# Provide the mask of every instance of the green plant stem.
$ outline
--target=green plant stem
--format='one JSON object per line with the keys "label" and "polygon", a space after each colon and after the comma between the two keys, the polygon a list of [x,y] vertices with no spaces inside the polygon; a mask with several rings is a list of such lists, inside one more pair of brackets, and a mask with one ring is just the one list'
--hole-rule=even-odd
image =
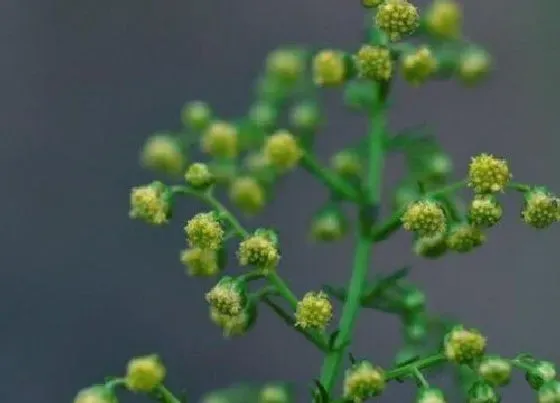
{"label": "green plant stem", "polygon": [[[162,403],[186,403],[185,401],[181,402],[178,398],[174,396],[172,392],[167,389],[164,385],[158,385],[155,390],[147,395],[152,398],[157,400]],[[122,378],[117,378],[109,381],[105,383],[105,388],[109,389],[114,391],[117,388],[126,386],[126,380]]]}
{"label": "green plant stem", "polygon": [[513,182],[509,184],[508,183],[508,188],[518,191],[522,193],[525,193],[531,190],[531,186],[530,186],[526,184]]}
{"label": "green plant stem", "polygon": [[424,369],[428,368],[433,367],[447,361],[443,353],[438,353],[423,359],[417,360],[413,362],[403,366],[391,370],[386,373],[386,379],[391,380],[409,376],[415,372]]}
{"label": "green plant stem", "polygon": [[169,391],[164,385],[160,385],[157,390],[159,393],[159,399],[161,403],[185,403],[187,402],[182,402]]}
{"label": "green plant stem", "polygon": [[297,297],[293,293],[288,286],[276,272],[272,272],[267,275],[267,277],[270,283],[274,286],[277,291],[289,304],[291,308],[295,311],[298,301]]}
{"label": "green plant stem", "polygon": [[334,347],[326,356],[322,367],[320,381],[329,395],[331,394],[337,379],[341,371],[341,366],[346,347],[350,344],[353,330],[361,304],[362,292],[367,276],[372,248],[368,231],[364,229],[371,224],[365,221],[375,218],[375,210],[378,206],[380,198],[380,188],[384,158],[383,148],[385,132],[385,87],[378,86],[378,99],[369,116],[370,124],[368,135],[368,168],[367,175],[364,185],[364,193],[359,215],[360,225],[351,278],[348,290],[348,296],[343,308],[338,328],[339,332]]}

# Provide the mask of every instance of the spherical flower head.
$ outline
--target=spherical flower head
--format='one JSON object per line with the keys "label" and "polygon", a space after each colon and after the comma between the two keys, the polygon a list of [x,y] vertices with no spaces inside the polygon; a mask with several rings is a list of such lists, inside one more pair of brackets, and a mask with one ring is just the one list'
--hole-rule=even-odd
{"label": "spherical flower head", "polygon": [[413,313],[421,311],[425,308],[426,302],[426,297],[424,293],[420,290],[416,288],[412,288],[407,291],[403,297],[402,301],[403,307],[408,313]]}
{"label": "spherical flower head", "polygon": [[481,357],[484,353],[486,346],[486,338],[478,331],[474,329],[466,329],[461,326],[457,326],[450,331],[445,337],[444,342],[444,351],[446,358],[450,361],[460,364],[467,364]]}
{"label": "spherical flower head", "polygon": [[378,6],[383,3],[384,0],[362,0],[361,2],[364,8],[373,8]]}
{"label": "spherical flower head", "polygon": [[542,386],[538,391],[538,403],[560,403],[560,382],[556,381],[557,380],[552,380],[542,385]]}
{"label": "spherical flower head", "polygon": [[544,189],[538,188],[527,193],[525,197],[525,203],[521,215],[523,221],[534,228],[539,229],[543,229],[548,227],[559,220],[560,214],[560,199],[552,195]]}
{"label": "spherical flower head", "polygon": [[150,169],[173,175],[180,174],[182,173],[186,160],[178,142],[173,136],[162,134],[157,134],[148,139],[143,148],[141,156],[141,163],[146,167]]}
{"label": "spherical flower head", "polygon": [[442,152],[437,152],[431,155],[426,163],[426,170],[429,178],[435,181],[441,180],[451,173],[453,169],[453,163],[450,157]]}
{"label": "spherical flower head", "polygon": [[484,381],[478,381],[473,384],[469,390],[468,395],[468,403],[500,403],[501,399],[497,392],[491,385]]}
{"label": "spherical flower head", "polygon": [[277,385],[265,385],[261,390],[259,394],[258,403],[289,403],[291,400],[288,392],[285,387]]}
{"label": "spherical flower head", "polygon": [[313,219],[311,226],[311,234],[313,238],[318,241],[331,242],[342,238],[346,232],[347,226],[344,217],[342,217],[341,212],[336,211],[322,213]]}
{"label": "spherical flower head", "polygon": [[359,156],[356,151],[350,150],[343,150],[338,152],[331,157],[330,163],[334,171],[340,175],[345,176],[359,176],[362,172],[363,167],[362,162]]}
{"label": "spherical flower head", "polygon": [[298,163],[303,153],[295,137],[291,133],[286,130],[280,130],[267,138],[264,147],[264,154],[271,165],[281,171],[286,171],[294,168]]}
{"label": "spherical flower head", "polygon": [[550,362],[546,361],[540,361],[531,370],[526,373],[526,379],[529,384],[533,389],[537,390],[541,388],[543,384],[547,383],[555,379],[557,375],[556,369],[554,364]]}
{"label": "spherical flower head", "polygon": [[492,62],[490,56],[485,51],[478,49],[472,49],[464,51],[459,60],[458,73],[459,79],[464,83],[468,85],[473,85],[477,83],[487,76],[490,71]]}
{"label": "spherical flower head", "polygon": [[313,79],[316,85],[324,87],[341,85],[345,81],[347,73],[347,68],[344,53],[334,50],[323,50],[316,54],[313,60]]}
{"label": "spherical flower head", "polygon": [[129,361],[127,368],[125,379],[126,386],[129,390],[137,392],[150,392],[162,382],[166,374],[166,370],[161,361],[157,355],[146,355],[148,356],[136,357]]}
{"label": "spherical flower head", "polygon": [[116,397],[113,392],[109,389],[103,386],[95,386],[79,391],[74,399],[73,403],[118,403]]}
{"label": "spherical flower head", "polygon": [[404,36],[412,34],[416,30],[419,25],[419,14],[417,8],[406,0],[387,0],[378,7],[375,18],[375,22],[378,28],[387,34],[392,41],[396,41],[400,39]]}
{"label": "spherical flower head", "polygon": [[430,259],[436,259],[444,255],[447,250],[447,242],[446,238],[445,233],[443,233],[430,237],[418,237],[414,242],[413,249],[416,255]]}
{"label": "spherical flower head", "polygon": [[484,194],[485,195],[476,195],[471,203],[468,214],[469,221],[473,226],[481,228],[490,228],[499,222],[502,216],[502,207],[493,196]]}
{"label": "spherical flower head", "polygon": [[481,246],[486,240],[485,234],[479,229],[467,223],[461,223],[453,226],[450,230],[446,240],[448,249],[456,252],[463,253],[469,252],[475,248]]}
{"label": "spherical flower head", "polygon": [[189,185],[195,189],[200,190],[206,189],[214,183],[214,177],[209,168],[207,164],[201,163],[192,163],[188,168],[185,174],[185,180]]}
{"label": "spherical flower head", "polygon": [[229,315],[225,315],[221,313],[217,310],[211,306],[210,311],[210,317],[213,323],[220,327],[222,330],[224,338],[230,338],[235,336],[239,336],[245,334],[247,330],[249,321],[249,316],[245,310],[238,314],[233,316]]}
{"label": "spherical flower head", "polygon": [[462,27],[462,11],[460,5],[454,0],[434,0],[434,1],[425,14],[426,29],[433,35],[445,39],[455,39],[459,37]]}
{"label": "spherical flower head", "polygon": [[229,192],[229,196],[232,202],[243,211],[249,214],[254,214],[261,211],[265,204],[265,191],[261,184],[254,178],[250,176],[245,176],[234,179],[230,186]]}
{"label": "spherical flower head", "polygon": [[278,116],[278,112],[271,104],[263,102],[259,102],[252,107],[249,112],[249,118],[252,123],[259,128],[263,130],[268,130],[274,126],[277,120]]}
{"label": "spherical flower head", "polygon": [[356,403],[361,403],[370,398],[380,395],[385,388],[386,382],[384,371],[380,367],[375,367],[370,363],[365,360],[354,365],[346,371],[344,379],[343,393],[345,398],[351,400]]}
{"label": "spherical flower head", "polygon": [[384,47],[368,45],[363,45],[354,57],[359,77],[379,81],[388,81],[392,74],[392,64],[391,55],[389,49]]}
{"label": "spherical flower head", "polygon": [[216,158],[234,158],[238,153],[238,131],[235,126],[229,123],[220,121],[215,121],[210,124],[203,134],[201,140],[201,147],[202,151]]}
{"label": "spherical flower head", "polygon": [[202,130],[206,128],[210,122],[212,118],[212,112],[210,108],[206,103],[199,101],[194,101],[186,104],[183,108],[181,112],[181,117],[182,121],[185,126],[194,130],[198,131]]}
{"label": "spherical flower head", "polygon": [[486,356],[479,364],[477,372],[482,379],[494,386],[504,386],[510,382],[512,371],[512,365],[508,360],[494,356]]}
{"label": "spherical flower head", "polygon": [[428,47],[422,46],[413,53],[406,55],[403,59],[402,66],[404,77],[409,83],[415,86],[418,86],[422,84],[436,72],[438,67],[438,62],[436,58]]}
{"label": "spherical flower head", "polygon": [[209,212],[207,213],[199,213],[189,220],[188,221],[184,229],[190,246],[205,249],[215,250],[219,249],[222,244],[224,235],[224,231],[214,212]]}
{"label": "spherical flower head", "polygon": [[153,182],[152,184],[135,187],[132,190],[130,196],[130,210],[129,214],[130,218],[141,220],[153,225],[162,225],[168,222],[171,210],[170,195],[165,186],[161,183],[157,182]]}
{"label": "spherical flower head", "polygon": [[333,316],[333,307],[326,294],[322,292],[307,292],[304,296],[297,304],[295,315],[296,322],[296,326],[306,329],[307,328],[322,330],[326,328]]}
{"label": "spherical flower head", "polygon": [[484,153],[472,158],[469,167],[468,178],[469,182],[468,185],[473,189],[475,193],[488,193],[503,192],[510,181],[512,176],[510,172],[509,167],[506,160],[498,158],[489,154]]}
{"label": "spherical flower head", "polygon": [[265,271],[272,270],[277,266],[280,258],[280,254],[274,241],[264,235],[258,234],[254,234],[240,243],[237,253],[238,260],[241,266],[255,266]]}
{"label": "spherical flower head", "polygon": [[206,300],[209,304],[217,313],[228,316],[236,316],[241,314],[247,303],[247,299],[243,284],[230,277],[223,277],[206,295]]}
{"label": "spherical flower head", "polygon": [[412,231],[421,237],[433,237],[445,232],[447,226],[445,213],[441,206],[437,202],[430,200],[421,200],[409,204],[401,219],[405,230]]}
{"label": "spherical flower head", "polygon": [[268,74],[285,82],[291,83],[295,81],[301,76],[305,69],[305,65],[301,53],[294,49],[277,49],[269,54],[266,60],[266,70]]}
{"label": "spherical flower head", "polygon": [[290,113],[290,122],[293,127],[300,130],[307,131],[312,131],[316,129],[321,122],[321,118],[320,111],[318,107],[315,103],[309,102],[303,102],[293,107]]}
{"label": "spherical flower head", "polygon": [[220,269],[219,266],[217,253],[215,250],[196,248],[191,248],[181,251],[180,260],[183,265],[187,267],[188,273],[190,276],[197,277],[212,277],[219,273]]}
{"label": "spherical flower head", "polygon": [[417,403],[446,403],[446,400],[442,391],[438,389],[434,388],[423,388],[418,391]]}

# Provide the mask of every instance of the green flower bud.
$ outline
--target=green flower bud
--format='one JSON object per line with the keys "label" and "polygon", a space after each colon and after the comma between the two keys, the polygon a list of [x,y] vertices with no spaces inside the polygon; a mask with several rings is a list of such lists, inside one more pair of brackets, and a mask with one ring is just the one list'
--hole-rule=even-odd
{"label": "green flower bud", "polygon": [[416,402],[419,403],[446,403],[446,401],[443,393],[441,390],[433,388],[423,388],[419,390]]}
{"label": "green flower bud", "polygon": [[512,371],[512,365],[508,360],[495,356],[486,356],[480,363],[478,367],[478,373],[481,378],[494,386],[504,386],[510,382]]}
{"label": "green flower bud", "polygon": [[344,53],[333,50],[323,50],[316,54],[313,60],[313,79],[316,85],[324,87],[331,86],[337,86],[343,84],[347,76],[347,66]]}
{"label": "green flower bud", "polygon": [[186,103],[181,112],[181,118],[183,125],[196,131],[200,131],[206,128],[210,122],[212,118],[212,112],[210,108],[206,103],[198,101]]}
{"label": "green flower bud", "polygon": [[168,174],[175,175],[182,173],[186,160],[184,156],[179,143],[176,138],[166,134],[156,134],[148,139],[144,146],[141,156],[141,161],[144,166],[150,169]]}
{"label": "green flower bud", "polygon": [[252,123],[259,128],[263,130],[269,130],[275,126],[278,116],[278,112],[271,104],[263,102],[259,102],[252,107],[249,112],[249,118]]}
{"label": "green flower bud", "polygon": [[499,403],[501,399],[500,397],[491,385],[486,382],[482,381],[476,381],[472,386],[469,391],[468,395],[468,403]]}
{"label": "green flower bud", "polygon": [[431,259],[436,259],[444,255],[447,251],[447,241],[446,237],[444,233],[431,237],[419,237],[415,239],[413,248],[416,255],[426,258]]}
{"label": "green flower bud", "polygon": [[229,195],[230,200],[241,210],[248,214],[255,214],[261,211],[265,205],[266,201],[266,193],[263,187],[255,178],[248,176],[235,178],[230,186]]}
{"label": "green flower bud", "polygon": [[554,364],[550,362],[546,361],[540,361],[531,370],[526,373],[526,379],[529,384],[533,389],[538,390],[544,384],[555,379],[557,374]]}
{"label": "green flower bud", "polygon": [[207,164],[201,163],[192,163],[188,168],[185,174],[185,181],[193,188],[197,190],[204,190],[213,184],[214,180],[214,176],[212,174]]}
{"label": "green flower bud", "polygon": [[291,401],[289,393],[287,389],[280,385],[276,385],[272,384],[270,385],[265,385],[261,390],[259,394],[258,403],[288,403]]}
{"label": "green flower bud", "polygon": [[438,66],[438,62],[430,49],[426,46],[422,46],[413,53],[407,55],[403,58],[402,67],[404,77],[408,82],[414,86],[419,86],[428,80],[437,70]]}
{"label": "green flower bud", "polygon": [[479,229],[467,223],[460,223],[451,227],[446,241],[448,249],[454,251],[461,253],[465,253],[469,252],[475,248],[480,246],[485,242],[486,238],[485,234]]}
{"label": "green flower bud", "polygon": [[320,111],[318,107],[315,103],[309,102],[303,102],[294,106],[290,113],[290,122],[293,127],[299,130],[308,131],[312,131],[318,128],[318,127],[321,122],[321,118]]}
{"label": "green flower bud", "polygon": [[361,402],[373,397],[379,396],[383,392],[386,383],[384,371],[380,368],[374,366],[370,363],[366,361],[362,361],[353,365],[350,369],[346,371],[344,381],[344,389],[343,393],[345,398],[357,402]]}
{"label": "green flower bud", "polygon": [[118,403],[113,391],[106,387],[101,385],[87,388],[80,391],[78,393],[74,399],[73,403]]}
{"label": "green flower bud", "polygon": [[466,329],[461,326],[456,326],[444,337],[444,350],[447,360],[461,364],[468,364],[481,357],[484,353],[486,346],[486,339],[481,333],[474,329]]}
{"label": "green flower bud", "polygon": [[330,242],[338,240],[344,236],[348,227],[347,221],[343,215],[342,211],[336,208],[327,208],[320,211],[313,219],[311,226],[311,235],[315,241]]}
{"label": "green flower bud", "polygon": [[544,383],[538,391],[538,403],[560,403],[560,382],[555,380]]}
{"label": "green flower bud", "polygon": [[130,391],[145,392],[150,392],[162,382],[166,374],[166,370],[158,356],[154,354],[135,358],[129,361],[125,378],[126,386]]}

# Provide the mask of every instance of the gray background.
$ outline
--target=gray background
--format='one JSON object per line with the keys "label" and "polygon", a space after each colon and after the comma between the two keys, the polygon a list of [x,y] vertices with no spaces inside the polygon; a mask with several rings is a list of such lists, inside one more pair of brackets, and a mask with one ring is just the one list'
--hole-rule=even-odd
{"label": "gray background", "polygon": [[[360,39],[363,13],[356,0],[247,0],[234,2],[222,0],[100,0],[95,1],[5,0],[0,1],[0,95],[1,171],[2,180],[0,249],[0,401],[21,403],[70,401],[76,390],[109,374],[120,374],[129,356],[158,351],[167,363],[171,388],[187,388],[195,398],[208,389],[239,381],[285,379],[298,382],[303,394],[306,382],[319,373],[320,355],[266,311],[249,336],[226,343],[208,320],[202,294],[209,284],[187,278],[176,260],[183,243],[181,221],[200,207],[186,200],[173,225],[157,230],[127,219],[129,187],[153,178],[137,165],[137,152],[145,137],[156,129],[177,128],[179,107],[188,99],[207,99],[223,117],[240,115],[250,100],[249,85],[268,49],[284,43],[307,43],[354,48]],[[558,6],[551,0],[471,0],[465,4],[467,31],[473,39],[486,45],[497,61],[497,74],[485,87],[466,91],[455,83],[430,85],[418,91],[399,85],[391,118],[394,128],[425,121],[432,123],[456,161],[458,172],[464,173],[469,156],[486,150],[508,157],[517,180],[543,183],[560,192],[557,119],[560,57],[554,49],[560,30],[556,21]],[[558,314],[558,252],[559,228],[537,234],[518,221],[519,198],[508,196],[506,217],[484,248],[466,256],[454,256],[435,263],[418,260],[409,253],[410,237],[403,233],[376,250],[372,270],[387,271],[409,261],[414,267],[412,278],[427,290],[431,310],[456,315],[487,333],[492,351],[505,354],[527,351],[560,362]],[[343,281],[349,276],[350,240],[333,248],[306,244],[307,218],[325,197],[323,190],[304,173],[291,176],[258,223],[278,226],[285,250],[280,271],[300,294],[327,281]],[[367,312],[361,318],[353,351],[387,366],[400,341],[396,320]],[[329,123],[318,143],[324,156],[364,132],[364,120],[347,115],[336,92],[327,96]],[[531,393],[520,379],[506,392],[505,402],[531,402]],[[411,401],[412,388],[393,386],[384,401]],[[399,161],[389,161],[388,188],[400,177]]]}

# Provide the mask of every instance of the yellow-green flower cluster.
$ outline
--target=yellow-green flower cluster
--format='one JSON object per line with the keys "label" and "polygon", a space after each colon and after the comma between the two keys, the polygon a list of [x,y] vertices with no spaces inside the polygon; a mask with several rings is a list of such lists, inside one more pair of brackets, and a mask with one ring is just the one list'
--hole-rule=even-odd
{"label": "yellow-green flower cluster", "polygon": [[404,36],[413,33],[419,25],[419,14],[417,8],[406,0],[387,0],[379,6],[375,19],[378,28],[386,33],[390,39],[394,41],[398,40]]}
{"label": "yellow-green flower cluster", "polygon": [[207,164],[201,163],[192,163],[188,168],[185,174],[185,181],[195,189],[199,190],[203,190],[210,186],[214,182],[214,177],[209,168]]}
{"label": "yellow-green flower cluster", "polygon": [[434,0],[425,15],[425,22],[427,31],[433,35],[445,39],[455,39],[459,37],[462,27],[462,11],[460,5],[454,0]]}
{"label": "yellow-green flower cluster", "polygon": [[203,130],[207,127],[210,122],[212,118],[212,112],[210,108],[206,103],[199,101],[194,101],[186,104],[183,108],[181,112],[181,117],[182,121],[185,126],[197,131]]}
{"label": "yellow-green flower cluster", "polygon": [[271,105],[268,103],[260,102],[252,106],[248,114],[250,119],[253,124],[259,128],[263,130],[267,130],[271,128],[275,125],[278,115],[277,110]]}
{"label": "yellow-green flower cluster", "polygon": [[280,255],[276,245],[271,239],[261,234],[254,234],[241,242],[238,249],[237,254],[238,259],[241,266],[255,266],[260,269],[266,271],[275,269],[280,259]]}
{"label": "yellow-green flower cluster", "polygon": [[238,153],[238,131],[236,127],[229,123],[221,121],[215,121],[210,124],[201,137],[201,150],[213,157],[220,158],[234,158]]}
{"label": "yellow-green flower cluster", "polygon": [[248,325],[249,321],[249,316],[245,310],[236,315],[225,315],[221,313],[216,308],[210,307],[210,317],[213,323],[220,327],[222,330],[224,337],[228,338],[245,334],[247,330]]}
{"label": "yellow-green flower cluster", "polygon": [[383,391],[386,384],[385,373],[381,368],[373,366],[370,362],[362,361],[354,365],[346,371],[344,379],[343,392],[345,398],[351,400],[355,403],[361,403],[373,397],[380,395]]}
{"label": "yellow-green flower cluster", "polygon": [[220,271],[217,254],[216,250],[196,248],[189,248],[181,251],[180,260],[183,265],[187,267],[188,273],[190,276],[197,277],[211,277],[216,275]]}
{"label": "yellow-green flower cluster", "polygon": [[526,379],[529,384],[533,389],[537,390],[541,388],[544,384],[556,379],[557,373],[555,366],[552,362],[544,361],[540,361],[535,364],[531,370],[526,373]]}
{"label": "yellow-green flower cluster", "polygon": [[359,156],[355,151],[351,150],[343,150],[336,153],[332,156],[330,160],[330,164],[336,173],[343,176],[357,176],[361,174],[363,168],[361,160]]}
{"label": "yellow-green flower cluster", "polygon": [[283,81],[291,83],[297,80],[303,72],[305,68],[304,61],[301,54],[297,50],[291,49],[277,49],[269,54],[266,61],[266,70],[268,74]]}
{"label": "yellow-green flower cluster", "polygon": [[484,78],[489,73],[491,66],[491,59],[487,52],[480,49],[469,49],[464,51],[460,57],[458,69],[458,76],[461,81],[468,85],[474,85]]}
{"label": "yellow-green flower cluster", "polygon": [[164,185],[158,182],[133,188],[130,195],[130,209],[129,216],[134,219],[138,219],[153,225],[161,225],[167,223],[171,207],[168,193]]}
{"label": "yellow-green flower cluster", "polygon": [[74,399],[73,403],[117,403],[116,397],[112,391],[107,388],[103,386],[94,386],[89,388],[79,391]]}
{"label": "yellow-green flower cluster", "polygon": [[468,223],[459,223],[452,227],[450,230],[446,240],[448,249],[457,252],[464,253],[468,252],[484,243],[486,239],[485,235],[479,228],[475,227]]}
{"label": "yellow-green flower cluster", "polygon": [[354,59],[357,69],[359,77],[379,81],[386,81],[391,77],[392,71],[392,64],[391,55],[389,49],[384,47],[368,45],[363,45],[354,57]]}
{"label": "yellow-green flower cluster", "polygon": [[294,106],[290,112],[290,123],[294,128],[306,131],[314,130],[319,126],[321,119],[320,113],[319,109],[316,104],[309,102],[305,102]]}
{"label": "yellow-green flower cluster", "polygon": [[298,302],[295,313],[296,325],[302,328],[311,328],[321,330],[326,328],[333,316],[333,307],[326,294],[322,292],[309,292],[304,295],[303,299]]}
{"label": "yellow-green flower cluster", "polygon": [[560,382],[555,380],[545,383],[538,391],[538,403],[560,403]]}
{"label": "yellow-green flower cluster", "polygon": [[476,359],[480,358],[484,353],[486,346],[486,339],[481,333],[473,329],[466,329],[461,326],[458,326],[453,329],[445,336],[444,345],[444,351],[446,358],[450,361],[461,364],[465,363],[469,363]]}
{"label": "yellow-green flower cluster", "polygon": [[150,392],[164,380],[166,374],[166,370],[161,361],[157,355],[146,355],[148,356],[137,357],[130,360],[128,364],[125,378],[126,386],[130,391],[146,392]]}
{"label": "yellow-green flower cluster", "polygon": [[298,163],[303,153],[295,137],[291,133],[286,130],[280,130],[275,133],[266,139],[264,147],[264,154],[271,166],[272,166],[282,171],[286,171],[294,168]]}
{"label": "yellow-green flower cluster", "polygon": [[209,212],[207,213],[199,213],[189,220],[188,221],[184,229],[190,246],[205,249],[215,250],[219,249],[222,244],[224,235],[224,231],[214,212]]}
{"label": "yellow-green flower cluster", "polygon": [[468,214],[469,221],[474,227],[490,228],[499,222],[503,213],[501,205],[497,202],[496,198],[491,195],[485,194],[480,195],[476,195],[471,203]]}
{"label": "yellow-green flower cluster", "polygon": [[158,134],[149,138],[145,144],[141,156],[141,161],[144,166],[150,169],[161,171],[161,172],[174,175],[182,173],[185,165],[186,159],[177,140],[172,136],[164,134]]}
{"label": "yellow-green flower cluster", "polygon": [[413,53],[406,55],[403,59],[402,66],[404,77],[408,82],[415,86],[421,85],[437,71],[438,66],[438,62],[430,49],[426,46],[422,46]]}
{"label": "yellow-green flower cluster", "polygon": [[321,214],[314,218],[311,225],[311,234],[314,240],[327,242],[334,241],[341,238],[346,233],[346,224],[340,213],[332,211],[334,212],[328,212]]}
{"label": "yellow-green flower cluster", "polygon": [[419,237],[415,240],[413,249],[415,253],[419,256],[431,259],[435,259],[443,255],[447,250],[447,239],[445,233],[443,233],[430,237]]}
{"label": "yellow-green flower cluster", "polygon": [[403,224],[404,229],[415,232],[419,237],[431,237],[436,236],[446,231],[447,226],[445,213],[442,208],[437,202],[430,200],[422,200],[409,204],[401,219]]}
{"label": "yellow-green flower cluster", "polygon": [[246,295],[240,284],[230,277],[223,277],[206,295],[206,300],[217,313],[228,316],[236,316],[241,314],[246,305]]}
{"label": "yellow-green flower cluster", "polygon": [[442,391],[435,388],[431,388],[421,388],[418,393],[418,396],[416,402],[419,403],[446,403],[446,400]]}
{"label": "yellow-green flower cluster", "polygon": [[323,50],[316,54],[313,60],[313,80],[317,86],[335,86],[340,85],[345,81],[347,73],[346,61],[345,60],[344,53],[336,50]]}
{"label": "yellow-green flower cluster", "polygon": [[560,199],[552,195],[544,189],[538,188],[527,193],[525,197],[525,204],[521,214],[523,221],[529,225],[537,229],[543,229],[548,227],[554,223],[560,220]]}
{"label": "yellow-green flower cluster", "polygon": [[494,386],[503,386],[510,382],[512,372],[512,365],[508,360],[495,356],[485,356],[478,366],[477,372],[481,378]]}
{"label": "yellow-green flower cluster", "polygon": [[469,181],[468,185],[473,189],[475,193],[492,193],[504,191],[512,176],[507,163],[506,160],[497,158],[492,155],[485,153],[472,158],[469,167],[468,177]]}
{"label": "yellow-green flower cluster", "polygon": [[262,210],[265,204],[265,199],[266,195],[263,186],[254,178],[250,176],[243,176],[235,178],[230,186],[229,195],[230,200],[239,208],[243,211],[249,214],[254,214]]}

